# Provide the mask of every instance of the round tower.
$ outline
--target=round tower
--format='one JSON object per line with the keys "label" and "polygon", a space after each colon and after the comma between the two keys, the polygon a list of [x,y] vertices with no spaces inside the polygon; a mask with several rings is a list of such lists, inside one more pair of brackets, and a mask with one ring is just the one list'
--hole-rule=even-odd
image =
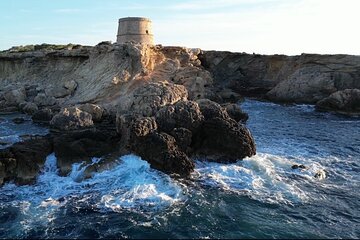
{"label": "round tower", "polygon": [[154,45],[154,41],[153,37],[152,26],[151,20],[146,18],[140,17],[128,17],[126,18],[120,18],[119,21],[117,39],[117,43],[123,43],[133,41],[133,42],[142,43],[153,45]]}

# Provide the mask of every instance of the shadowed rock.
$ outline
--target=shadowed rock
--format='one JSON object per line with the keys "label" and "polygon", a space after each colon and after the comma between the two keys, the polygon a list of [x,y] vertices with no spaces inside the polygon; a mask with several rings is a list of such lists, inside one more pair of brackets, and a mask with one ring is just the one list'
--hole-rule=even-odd
{"label": "shadowed rock", "polygon": [[57,158],[57,163],[60,170],[60,175],[65,175],[70,172],[73,163],[85,161],[90,162],[92,157],[101,157],[116,151],[118,147],[119,138],[116,132],[93,129],[88,129],[84,130],[81,130],[64,133],[57,134],[54,138],[54,151]]}
{"label": "shadowed rock", "polygon": [[159,128],[163,131],[167,132],[171,132],[175,128],[185,128],[191,130],[191,131],[197,129],[201,124],[204,118],[197,103],[192,101],[180,101],[175,104],[166,106],[160,109],[156,114],[156,120],[159,125]]}
{"label": "shadowed rock", "polygon": [[36,178],[47,157],[52,151],[52,141],[51,137],[47,136],[39,137],[41,136],[35,136],[28,139],[23,142],[19,142],[6,149],[0,150],[0,183],[4,181],[14,180],[18,184],[29,184],[33,182]]}
{"label": "shadowed rock", "polygon": [[328,97],[317,102],[316,107],[317,109],[322,110],[334,111],[342,113],[351,114],[360,114],[360,90],[358,89],[347,89],[342,91],[338,91],[332,94]]}

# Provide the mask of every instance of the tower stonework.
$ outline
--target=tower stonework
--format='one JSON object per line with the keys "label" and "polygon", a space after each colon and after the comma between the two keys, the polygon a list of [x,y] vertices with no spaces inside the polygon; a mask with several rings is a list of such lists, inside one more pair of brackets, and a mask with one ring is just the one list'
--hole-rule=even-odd
{"label": "tower stonework", "polygon": [[117,43],[123,43],[133,41],[133,42],[142,43],[153,45],[154,45],[154,41],[152,27],[152,23],[150,19],[141,17],[129,17],[125,18],[120,18],[119,21],[117,39]]}

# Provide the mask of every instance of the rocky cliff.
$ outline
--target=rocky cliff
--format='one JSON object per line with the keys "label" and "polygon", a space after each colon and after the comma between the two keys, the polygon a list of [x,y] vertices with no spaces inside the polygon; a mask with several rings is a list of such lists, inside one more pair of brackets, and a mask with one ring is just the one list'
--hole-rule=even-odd
{"label": "rocky cliff", "polygon": [[360,112],[360,57],[345,55],[316,55],[286,56],[280,55],[268,56],[226,52],[204,51],[179,47],[150,46],[138,44],[114,44],[103,42],[94,47],[70,45],[61,48],[49,46],[38,46],[20,51],[16,48],[0,52],[0,112],[20,111],[32,115],[33,121],[46,123],[53,131],[48,136],[31,138],[0,151],[0,182],[12,180],[22,184],[32,182],[44,163],[44,157],[52,152],[56,155],[60,174],[68,174],[74,162],[91,161],[91,157],[101,157],[101,161],[85,172],[99,171],[111,165],[118,154],[135,153],[150,163],[151,167],[167,173],[188,176],[194,169],[193,158],[205,158],[212,161],[231,162],[256,154],[255,142],[250,132],[244,124],[248,117],[236,103],[244,95],[263,97],[278,102],[317,103],[318,109],[345,112]]}
{"label": "rocky cliff", "polygon": [[238,93],[249,96],[263,97],[273,101],[281,102],[310,103],[314,104],[333,93],[347,89],[360,89],[360,56],[342,55],[329,55],[303,54],[299,56],[271,55],[265,55],[238,53],[211,51],[204,51],[199,57],[205,69],[211,72],[214,78],[214,84],[222,88],[229,88]]}
{"label": "rocky cliff", "polygon": [[[49,136],[30,139],[0,151],[0,182],[13,180],[21,184],[33,181],[45,160],[44,155],[54,152],[56,156],[60,174],[67,174],[74,162],[91,161],[91,157],[101,157],[100,164],[86,172],[101,170],[104,166],[114,161],[114,156],[129,153],[135,153],[150,163],[151,167],[167,173],[188,176],[194,169],[193,157],[206,158],[213,161],[232,162],[255,154],[255,144],[250,132],[243,124],[248,116],[235,104],[228,104],[214,91],[212,74],[204,68],[198,58],[201,50],[176,47],[150,46],[139,44],[112,44],[105,42],[93,47],[82,47],[59,49],[37,47],[28,51],[11,50],[0,53],[0,111],[21,111],[31,115],[34,121],[49,124],[52,131]],[[35,149],[31,146],[44,144],[43,149],[49,149],[39,154],[40,146]],[[27,155],[34,156],[29,163]],[[29,172],[30,162],[35,163]],[[210,100],[218,100],[222,105]],[[18,148],[23,153],[18,155]]]}

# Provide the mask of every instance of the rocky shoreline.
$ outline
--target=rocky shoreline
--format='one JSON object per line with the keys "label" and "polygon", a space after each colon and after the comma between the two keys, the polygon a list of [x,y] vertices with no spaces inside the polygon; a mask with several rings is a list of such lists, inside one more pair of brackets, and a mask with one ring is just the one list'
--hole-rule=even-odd
{"label": "rocky shoreline", "polygon": [[282,56],[268,56],[207,51],[177,47],[150,46],[138,44],[114,44],[103,42],[94,47],[72,45],[62,50],[37,47],[30,51],[21,52],[14,49],[0,53],[0,112],[20,111],[32,116],[33,121],[48,125],[52,132],[45,136],[34,136],[0,151],[0,184],[11,180],[20,185],[33,183],[45,162],[45,157],[54,151],[61,176],[68,174],[73,163],[92,160],[94,156],[102,159],[85,171],[85,177],[91,177],[91,173],[109,168],[120,155],[134,153],[149,162],[151,167],[169,174],[187,177],[194,169],[193,158],[205,158],[210,161],[233,162],[256,154],[255,142],[245,124],[248,117],[235,102],[242,101],[242,96],[253,96],[274,101],[316,103],[319,109],[351,113],[360,112],[359,78],[360,74],[360,57],[340,55],[327,56],[309,55],[292,57]]}

